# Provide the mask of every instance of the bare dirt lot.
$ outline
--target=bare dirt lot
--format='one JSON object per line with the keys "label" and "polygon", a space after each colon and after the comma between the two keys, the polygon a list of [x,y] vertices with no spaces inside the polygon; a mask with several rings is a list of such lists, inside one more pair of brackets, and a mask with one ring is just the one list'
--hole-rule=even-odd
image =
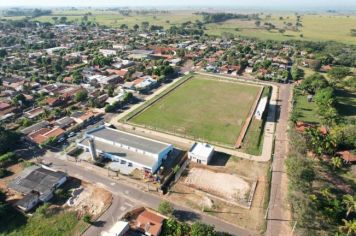
{"label": "bare dirt lot", "polygon": [[98,187],[98,186],[86,183],[82,183],[81,189],[78,189],[77,194],[70,200],[71,206],[77,213],[82,215],[86,213],[91,215],[96,216],[100,214],[107,209],[107,207],[111,204],[112,198],[111,193],[102,188]]}
{"label": "bare dirt lot", "polygon": [[[218,155],[214,156],[210,165],[207,166],[190,163],[188,168],[198,168],[220,173],[236,175],[249,180],[258,181],[250,210],[235,204],[229,204],[229,202],[221,198],[217,198],[193,187],[186,184],[183,178],[174,185],[169,194],[168,198],[172,201],[186,206],[199,211],[203,210],[208,214],[212,215],[220,219],[236,225],[259,233],[263,232],[265,225],[264,217],[267,197],[268,190],[267,173],[269,167],[269,163],[259,163],[236,157],[231,157],[224,154],[217,153]],[[234,184],[229,180],[224,180],[223,184]],[[212,177],[209,182],[214,181]]]}
{"label": "bare dirt lot", "polygon": [[209,170],[197,168],[192,168],[189,172],[188,176],[185,179],[185,183],[189,186],[191,186],[209,193],[213,194],[231,201],[240,201],[240,199],[247,199],[251,186],[246,180],[235,175],[228,174],[222,173],[217,173]]}

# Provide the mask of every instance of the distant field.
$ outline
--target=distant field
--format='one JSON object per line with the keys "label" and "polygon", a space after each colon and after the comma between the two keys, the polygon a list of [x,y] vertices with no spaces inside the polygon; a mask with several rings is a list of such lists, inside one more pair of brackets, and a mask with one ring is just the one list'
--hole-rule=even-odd
{"label": "distant field", "polygon": [[54,23],[52,17],[56,16],[58,17],[62,16],[66,16],[69,20],[76,21],[80,21],[82,17],[85,13],[91,12],[93,14],[87,17],[89,20],[94,21],[100,24],[105,25],[112,27],[118,27],[123,24],[127,24],[131,28],[136,24],[141,25],[142,22],[147,21],[152,25],[158,25],[163,27],[168,28],[173,25],[180,24],[187,21],[191,21],[193,22],[198,19],[202,18],[187,11],[176,11],[168,13],[159,13],[155,14],[151,13],[147,14],[132,14],[129,16],[123,16],[117,12],[111,11],[87,11],[83,10],[79,11],[72,11],[58,11],[54,12],[51,16],[41,16],[34,19],[43,22],[49,22]]}
{"label": "distant field", "polygon": [[259,91],[261,87],[231,82],[219,81],[205,76],[197,75],[158,101],[141,113],[133,117],[129,122],[145,126],[149,128],[168,132],[203,140],[228,146],[234,146],[238,136]]}
{"label": "distant field", "polygon": [[[356,44],[356,37],[350,36],[350,29],[356,28],[356,15],[334,15],[322,13],[318,15],[303,15],[301,19],[302,27],[297,31],[287,30],[283,33],[278,32],[278,30],[267,31],[266,29],[256,27],[254,20],[250,21],[242,20],[231,20],[220,23],[215,23],[206,25],[206,33],[219,36],[226,32],[236,35],[259,38],[264,40],[268,39],[275,40],[285,40],[292,39],[316,41],[324,41],[331,40],[351,44]],[[147,21],[151,24],[164,26],[166,28],[188,21],[202,20],[201,16],[195,15],[193,11],[171,11],[168,13],[161,13],[137,14],[133,13],[129,16],[124,16],[115,11],[97,10],[81,9],[83,10],[70,10],[54,11],[51,16],[43,16],[33,19],[43,22],[53,22],[52,17],[66,16],[70,20],[79,22],[84,14],[90,12],[89,20],[95,21],[100,24],[112,27],[117,27],[122,24],[126,24],[130,27],[136,24],[140,25],[143,21]],[[293,13],[288,12],[284,13],[272,13],[271,17],[266,17],[266,14],[260,16],[262,26],[265,22],[274,24],[278,28],[282,28],[289,23],[295,25],[296,21],[296,17]],[[24,17],[2,17],[8,19],[20,19]],[[303,33],[303,38],[299,36]]]}
{"label": "distant field", "polygon": [[[293,39],[315,41],[326,41],[331,40],[351,44],[356,44],[356,37],[352,37],[350,34],[350,30],[356,27],[356,17],[355,15],[347,17],[347,16],[316,15],[315,15],[302,16],[302,21],[303,27],[298,31],[285,30],[287,31],[283,34],[275,30],[268,31],[265,29],[257,28],[254,21],[232,20],[216,24],[207,24],[207,33],[213,35],[220,35],[225,32],[232,33],[235,35],[239,35],[263,39],[280,40],[286,40]],[[269,22],[273,24],[278,28],[283,26],[285,22],[295,23],[295,18],[294,14],[289,16],[283,16],[283,20],[279,20],[279,16],[274,16],[270,19],[261,20],[261,26],[265,22]],[[303,38],[299,37],[303,33]],[[236,31],[237,27],[239,31]]]}

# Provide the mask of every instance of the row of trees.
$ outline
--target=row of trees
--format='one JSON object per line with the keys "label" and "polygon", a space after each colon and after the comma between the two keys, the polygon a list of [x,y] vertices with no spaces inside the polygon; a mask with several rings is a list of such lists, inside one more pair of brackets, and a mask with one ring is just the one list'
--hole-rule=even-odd
{"label": "row of trees", "polygon": [[[325,153],[324,148],[328,150],[335,149],[335,146],[327,146],[324,140],[325,137],[321,137],[320,131],[316,129],[311,129],[305,135],[297,133],[294,131],[290,131],[290,153],[286,162],[287,172],[289,179],[289,192],[288,196],[292,208],[294,219],[297,223],[298,228],[302,231],[301,234],[313,235],[322,230],[332,234],[343,235],[354,235],[356,232],[356,197],[350,194],[346,194],[342,191],[336,185],[330,184],[330,179],[324,176],[330,175],[335,178],[334,174],[329,171],[335,171],[335,168],[329,168],[329,165],[317,159],[310,159],[307,155],[307,149],[312,150],[320,148],[321,151],[316,150],[315,154],[319,156]],[[341,158],[333,157],[330,163],[334,167],[340,165]],[[311,136],[318,137],[311,140]],[[323,144],[316,145],[319,142]],[[320,146],[326,145],[325,148]]]}
{"label": "row of trees", "polygon": [[203,16],[203,22],[206,23],[214,23],[223,22],[227,20],[234,19],[259,19],[258,14],[241,14],[223,13],[213,13],[202,12],[198,13],[195,13]]}

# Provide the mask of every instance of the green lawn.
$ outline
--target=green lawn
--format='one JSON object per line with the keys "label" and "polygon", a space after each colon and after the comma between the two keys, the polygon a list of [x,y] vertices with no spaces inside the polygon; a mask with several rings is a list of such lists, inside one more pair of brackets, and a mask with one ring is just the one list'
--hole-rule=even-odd
{"label": "green lawn", "polygon": [[343,89],[336,89],[335,93],[337,101],[337,103],[336,107],[338,111],[341,116],[347,119],[356,119],[356,93]]}
{"label": "green lawn", "polygon": [[[57,212],[49,213],[44,216],[41,215],[36,212],[33,216],[29,216],[26,221],[24,218],[23,220],[24,216],[20,214],[22,213],[14,212],[10,215],[14,216],[12,220],[7,222],[7,226],[0,227],[0,235],[15,236],[40,236],[47,235],[56,236],[79,235],[82,233],[85,228],[85,223],[77,219],[76,213],[68,211],[61,211]],[[20,217],[22,219],[20,223],[19,221]]]}
{"label": "green lawn", "polygon": [[315,102],[308,102],[307,100],[307,96],[308,95],[298,94],[299,93],[295,94],[294,99],[295,99],[294,110],[298,112],[299,116],[298,120],[301,121],[309,123],[319,123],[320,121],[320,119],[317,113],[317,106]]}
{"label": "green lawn", "polygon": [[141,113],[134,117],[128,121],[133,123],[146,126],[152,129],[156,129],[185,136],[196,139],[200,139],[209,142],[230,146],[234,145],[247,116],[261,87],[232,82],[218,81],[215,79],[210,79],[206,76],[197,75],[161,99]]}
{"label": "green lawn", "polygon": [[[261,120],[253,119],[252,120],[242,144],[241,150],[249,154],[254,155],[261,155],[262,151],[264,136],[264,132],[265,120]],[[265,88],[261,97],[265,97],[270,95],[271,89],[272,88]]]}

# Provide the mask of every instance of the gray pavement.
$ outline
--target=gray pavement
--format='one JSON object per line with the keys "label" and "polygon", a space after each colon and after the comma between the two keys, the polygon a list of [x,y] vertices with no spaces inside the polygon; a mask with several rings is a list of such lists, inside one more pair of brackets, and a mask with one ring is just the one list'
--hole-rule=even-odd
{"label": "gray pavement", "polygon": [[278,236],[276,235],[287,236],[292,235],[291,228],[291,220],[290,207],[287,200],[287,175],[286,175],[284,162],[287,157],[288,143],[288,135],[287,131],[288,127],[288,120],[290,108],[290,98],[291,94],[290,91],[291,85],[281,85],[278,102],[279,117],[277,121],[276,134],[276,143],[274,157],[272,167],[272,174],[271,189],[268,215],[268,219],[266,235],[269,236]]}
{"label": "gray pavement", "polygon": [[[114,196],[113,206],[108,209],[108,213],[103,215],[103,217],[98,220],[107,221],[113,217],[115,218],[119,213],[116,212],[120,203],[116,203],[115,196],[125,199],[129,199],[134,205],[141,205],[150,207],[154,209],[158,209],[159,204],[162,200],[162,198],[156,195],[150,194],[152,193],[142,191],[119,180],[114,180],[105,175],[96,173],[95,168],[84,168],[80,163],[72,162],[65,160],[58,154],[48,152],[43,157],[43,159],[53,163],[52,168],[66,172],[70,175],[88,182],[96,184],[111,192]],[[190,221],[201,221],[215,226],[216,230],[229,233],[233,235],[245,236],[250,235],[258,235],[257,233],[249,231],[248,230],[239,228],[229,223],[222,221],[219,219],[193,210],[186,207],[180,206],[173,203],[173,207],[177,213],[177,217],[182,220]],[[108,226],[105,223],[105,228],[111,226],[108,222]],[[98,230],[95,232],[102,231],[99,229],[89,229],[92,230]]]}

